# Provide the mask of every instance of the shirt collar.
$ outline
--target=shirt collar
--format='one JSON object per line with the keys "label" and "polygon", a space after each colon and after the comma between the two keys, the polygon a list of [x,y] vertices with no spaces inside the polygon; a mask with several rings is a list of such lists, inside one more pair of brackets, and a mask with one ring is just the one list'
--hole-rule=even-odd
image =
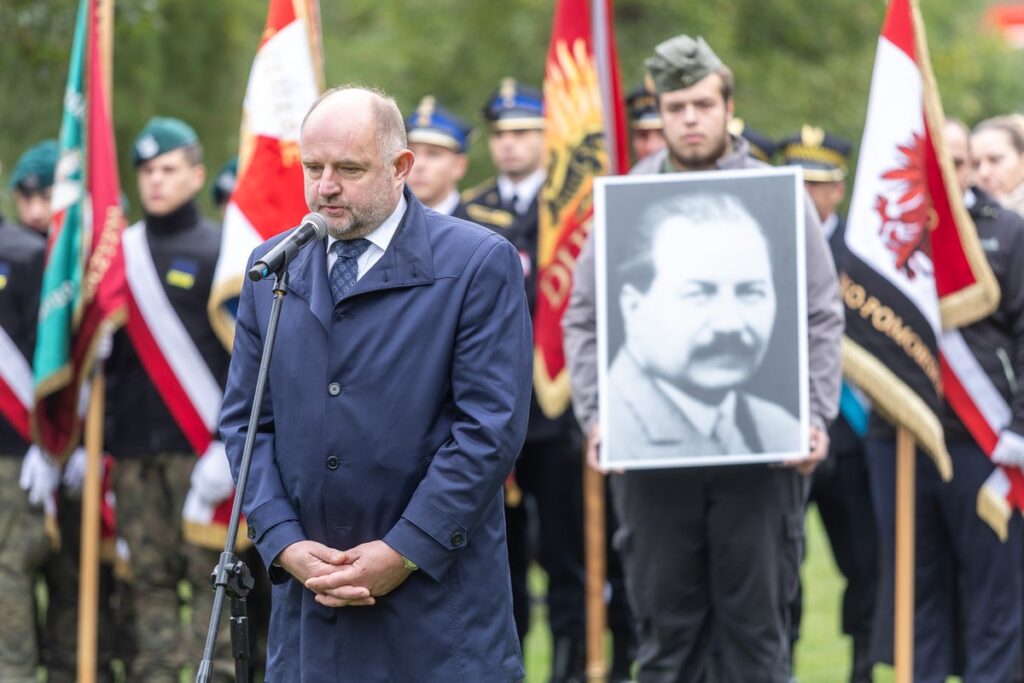
{"label": "shirt collar", "polygon": [[519,207],[529,207],[547,178],[545,168],[539,168],[535,172],[516,183],[504,175],[499,175],[497,179],[498,188],[502,198],[503,202],[508,202],[514,196],[518,198],[519,206],[516,210],[522,212]]}
{"label": "shirt collar", "polygon": [[[386,251],[402,219],[407,208],[407,201],[403,194],[396,208],[389,217],[370,233],[364,237],[382,251]],[[329,255],[335,241],[338,241],[334,236],[328,236],[326,250]]]}
{"label": "shirt collar", "polygon": [[964,198],[963,199],[965,207],[968,211],[972,209],[977,203],[978,199],[976,194],[971,188],[967,188],[964,194]]}
{"label": "shirt collar", "polygon": [[663,379],[655,378],[654,383],[684,415],[700,434],[708,438],[713,438],[713,433],[718,421],[735,422],[736,395],[734,391],[729,392],[719,406],[709,405],[695,399]]}
{"label": "shirt collar", "polygon": [[460,195],[457,190],[453,190],[448,196],[435,206],[430,208],[435,211],[449,216],[453,214],[460,201]]}
{"label": "shirt collar", "polygon": [[826,239],[830,239],[834,233],[839,223],[839,219],[837,213],[832,213],[827,218],[822,221],[822,226]]}

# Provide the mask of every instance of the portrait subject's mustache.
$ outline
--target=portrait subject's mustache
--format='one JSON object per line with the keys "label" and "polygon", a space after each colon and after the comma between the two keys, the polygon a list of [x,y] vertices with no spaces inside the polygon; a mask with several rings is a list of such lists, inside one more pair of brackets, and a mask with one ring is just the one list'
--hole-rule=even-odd
{"label": "portrait subject's mustache", "polygon": [[691,361],[697,361],[712,360],[737,357],[746,359],[757,353],[757,347],[755,343],[744,340],[744,335],[740,333],[729,333],[725,334],[716,334],[710,343],[694,348],[691,354]]}

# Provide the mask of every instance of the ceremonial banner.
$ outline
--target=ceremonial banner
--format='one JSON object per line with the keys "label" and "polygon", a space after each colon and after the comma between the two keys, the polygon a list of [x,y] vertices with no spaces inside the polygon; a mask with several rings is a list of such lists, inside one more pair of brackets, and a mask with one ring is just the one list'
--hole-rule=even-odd
{"label": "ceremonial banner", "polygon": [[[986,317],[998,305],[999,291],[963,201],[941,133],[945,117],[931,70],[923,28],[915,0],[891,0],[879,42],[846,237],[847,252],[840,260],[840,286],[846,309],[844,369],[848,377],[871,397],[874,407],[895,424],[905,426],[932,457],[944,479],[953,476],[937,412],[944,396],[963,418],[972,404],[971,394],[963,389],[966,347],[958,346],[956,328]],[[969,429],[976,430],[978,420],[964,419]]]}
{"label": "ceremonial banner", "polygon": [[591,227],[593,211],[592,190],[594,176],[623,173],[628,161],[611,0],[559,0],[556,9],[544,80],[545,144],[547,159],[547,179],[540,195],[537,298],[534,320],[534,384],[539,406],[551,418],[562,414],[570,403],[569,383],[562,344],[561,318],[569,299],[576,259]]}
{"label": "ceremonial banner", "polygon": [[321,90],[323,82],[319,14],[316,0],[270,0],[266,24],[250,74],[243,106],[240,140],[238,180],[224,216],[220,256],[215,270],[208,312],[215,331],[228,349],[232,347],[234,324],[233,306],[240,292],[247,258],[256,246],[273,236],[298,224],[307,211],[303,193],[302,170],[299,155],[299,128],[304,115]]}
{"label": "ceremonial banner", "polygon": [[95,349],[105,325],[116,326],[125,321],[126,295],[120,237],[124,225],[112,125],[108,108],[110,84],[106,83],[100,55],[98,0],[80,0],[59,140],[60,148],[53,192],[54,223],[50,235],[41,296],[40,318],[34,362],[36,404],[32,422],[33,437],[48,453],[65,458],[79,442],[82,426],[78,397],[84,380],[91,371]]}

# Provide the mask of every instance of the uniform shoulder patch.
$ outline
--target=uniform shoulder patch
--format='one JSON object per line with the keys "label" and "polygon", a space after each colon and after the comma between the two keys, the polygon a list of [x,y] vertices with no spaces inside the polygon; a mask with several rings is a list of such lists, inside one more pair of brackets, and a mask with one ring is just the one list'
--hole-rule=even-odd
{"label": "uniform shoulder patch", "polygon": [[184,258],[179,258],[173,260],[165,278],[167,284],[176,287],[187,290],[192,288],[195,284],[199,269],[198,261],[194,259]]}
{"label": "uniform shoulder patch", "polygon": [[501,228],[510,228],[515,220],[514,215],[510,212],[500,209],[493,209],[477,204],[466,204],[464,208],[469,218],[478,223],[484,223],[497,226]]}
{"label": "uniform shoulder patch", "polygon": [[0,291],[6,288],[9,282],[10,274],[10,263],[0,261]]}

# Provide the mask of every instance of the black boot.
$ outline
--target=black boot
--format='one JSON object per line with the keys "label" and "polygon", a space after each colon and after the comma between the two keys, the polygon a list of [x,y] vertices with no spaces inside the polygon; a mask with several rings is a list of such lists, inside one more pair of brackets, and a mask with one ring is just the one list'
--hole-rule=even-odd
{"label": "black boot", "polygon": [[607,683],[628,683],[632,680],[632,668],[635,657],[635,645],[631,636],[627,634],[613,632],[613,650],[611,671]]}
{"label": "black boot", "polygon": [[558,636],[554,638],[552,649],[552,663],[550,683],[585,683],[586,679],[585,668],[585,647],[581,640],[568,636]]}

